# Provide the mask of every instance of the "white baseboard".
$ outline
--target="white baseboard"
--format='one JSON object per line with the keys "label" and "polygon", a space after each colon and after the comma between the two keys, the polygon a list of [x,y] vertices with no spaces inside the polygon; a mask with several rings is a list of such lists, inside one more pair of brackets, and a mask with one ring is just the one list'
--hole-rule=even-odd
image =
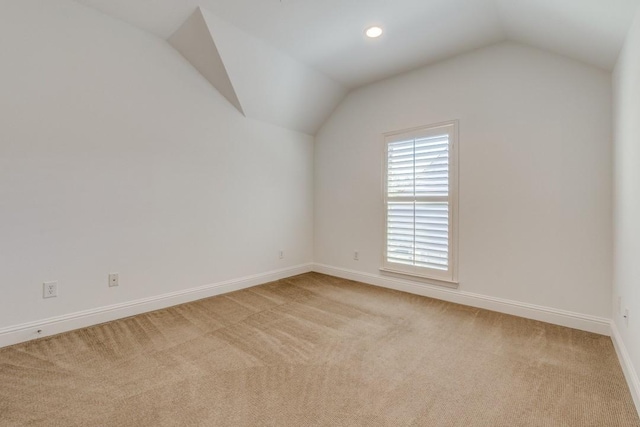
{"label": "white baseboard", "polygon": [[611,337],[623,371],[638,413],[640,414],[640,380],[632,362],[625,344],[619,332],[615,321],[611,321]]}
{"label": "white baseboard", "polygon": [[304,264],[298,266],[216,283],[148,298],[83,311],[0,329],[0,348],[18,343],[94,325],[205,298],[247,288],[312,271],[382,287],[518,316],[610,336],[612,340],[636,407],[640,414],[640,380],[615,323],[608,319],[471,293],[392,277],[387,277],[319,264]]}
{"label": "white baseboard", "polygon": [[147,312],[226,293],[247,288],[312,271],[312,264],[304,264],[298,266],[216,283],[142,299],[69,314],[0,329],[0,348],[18,343],[94,325]]}
{"label": "white baseboard", "polygon": [[410,293],[503,313],[605,335],[609,336],[611,332],[610,319],[567,311],[472,293],[444,287],[414,282],[409,280],[366,273],[320,264],[313,264],[313,271],[325,274]]}

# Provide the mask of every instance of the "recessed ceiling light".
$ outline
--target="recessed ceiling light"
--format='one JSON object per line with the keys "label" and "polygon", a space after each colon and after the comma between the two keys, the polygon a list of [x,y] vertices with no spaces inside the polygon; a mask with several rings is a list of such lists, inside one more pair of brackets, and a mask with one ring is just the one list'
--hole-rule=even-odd
{"label": "recessed ceiling light", "polygon": [[373,26],[366,29],[365,33],[367,37],[372,38],[376,38],[381,36],[383,32],[382,28],[378,26]]}

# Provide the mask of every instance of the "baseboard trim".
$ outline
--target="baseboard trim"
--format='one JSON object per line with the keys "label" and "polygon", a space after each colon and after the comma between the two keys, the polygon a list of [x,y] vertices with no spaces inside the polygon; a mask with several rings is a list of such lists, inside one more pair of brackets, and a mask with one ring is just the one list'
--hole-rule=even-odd
{"label": "baseboard trim", "polygon": [[325,274],[410,293],[489,310],[554,324],[609,336],[611,332],[610,319],[530,304],[472,293],[454,289],[406,280],[398,278],[372,274],[321,264],[313,264],[313,271]]}
{"label": "baseboard trim", "polygon": [[615,321],[611,321],[611,336],[613,343],[616,352],[631,393],[636,409],[640,416],[640,380],[632,362],[625,344],[620,334]]}
{"label": "baseboard trim", "polygon": [[309,263],[292,267],[244,277],[211,284],[156,296],[69,314],[0,329],[0,348],[43,337],[70,331],[156,310],[180,304],[247,288],[312,271],[313,264]]}

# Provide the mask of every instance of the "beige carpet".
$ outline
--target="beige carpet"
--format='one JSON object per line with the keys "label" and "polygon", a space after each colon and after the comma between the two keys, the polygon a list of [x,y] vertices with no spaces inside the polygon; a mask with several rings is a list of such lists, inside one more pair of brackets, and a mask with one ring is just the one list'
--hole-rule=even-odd
{"label": "beige carpet", "polygon": [[4,426],[37,425],[58,426],[466,426],[640,426],[640,422],[615,355],[611,340],[607,337],[383,289],[318,274],[311,273],[245,290],[7,348],[0,350],[0,423]]}

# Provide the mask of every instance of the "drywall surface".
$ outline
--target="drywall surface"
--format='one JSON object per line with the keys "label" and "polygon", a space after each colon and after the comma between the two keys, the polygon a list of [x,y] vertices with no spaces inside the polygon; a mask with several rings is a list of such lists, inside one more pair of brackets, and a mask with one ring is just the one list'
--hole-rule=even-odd
{"label": "drywall surface", "polygon": [[[613,315],[614,321],[626,348],[636,373],[635,381],[636,393],[640,392],[640,384],[637,376],[640,371],[640,10],[631,28],[614,73],[614,214],[614,270]],[[623,318],[625,308],[629,310],[628,321]]]}
{"label": "drywall surface", "polygon": [[218,91],[244,115],[245,113],[239,100],[214,40],[199,6],[174,33],[167,41],[191,63]]}
{"label": "drywall surface", "polygon": [[[468,292],[609,319],[611,303],[611,174],[611,74],[543,51],[513,43],[502,43],[351,92],[318,133],[315,148],[315,263],[372,274],[380,274],[383,240],[383,200],[382,195],[383,133],[458,119],[460,132],[459,143],[459,289]],[[352,259],[357,249],[360,261]]]}
{"label": "drywall surface", "polygon": [[319,72],[303,64],[261,40],[252,36],[204,9],[198,8],[168,40],[179,51],[246,116],[284,127],[313,135],[346,94],[346,90],[340,85]]}
{"label": "drywall surface", "polygon": [[[88,309],[125,302],[308,263],[312,260],[313,182],[313,137],[243,117],[167,42],[76,3],[62,0],[13,0],[0,2],[0,305],[0,328]],[[42,299],[42,281],[59,281],[58,298]],[[119,272],[120,284],[115,288],[107,287],[108,272]]]}

